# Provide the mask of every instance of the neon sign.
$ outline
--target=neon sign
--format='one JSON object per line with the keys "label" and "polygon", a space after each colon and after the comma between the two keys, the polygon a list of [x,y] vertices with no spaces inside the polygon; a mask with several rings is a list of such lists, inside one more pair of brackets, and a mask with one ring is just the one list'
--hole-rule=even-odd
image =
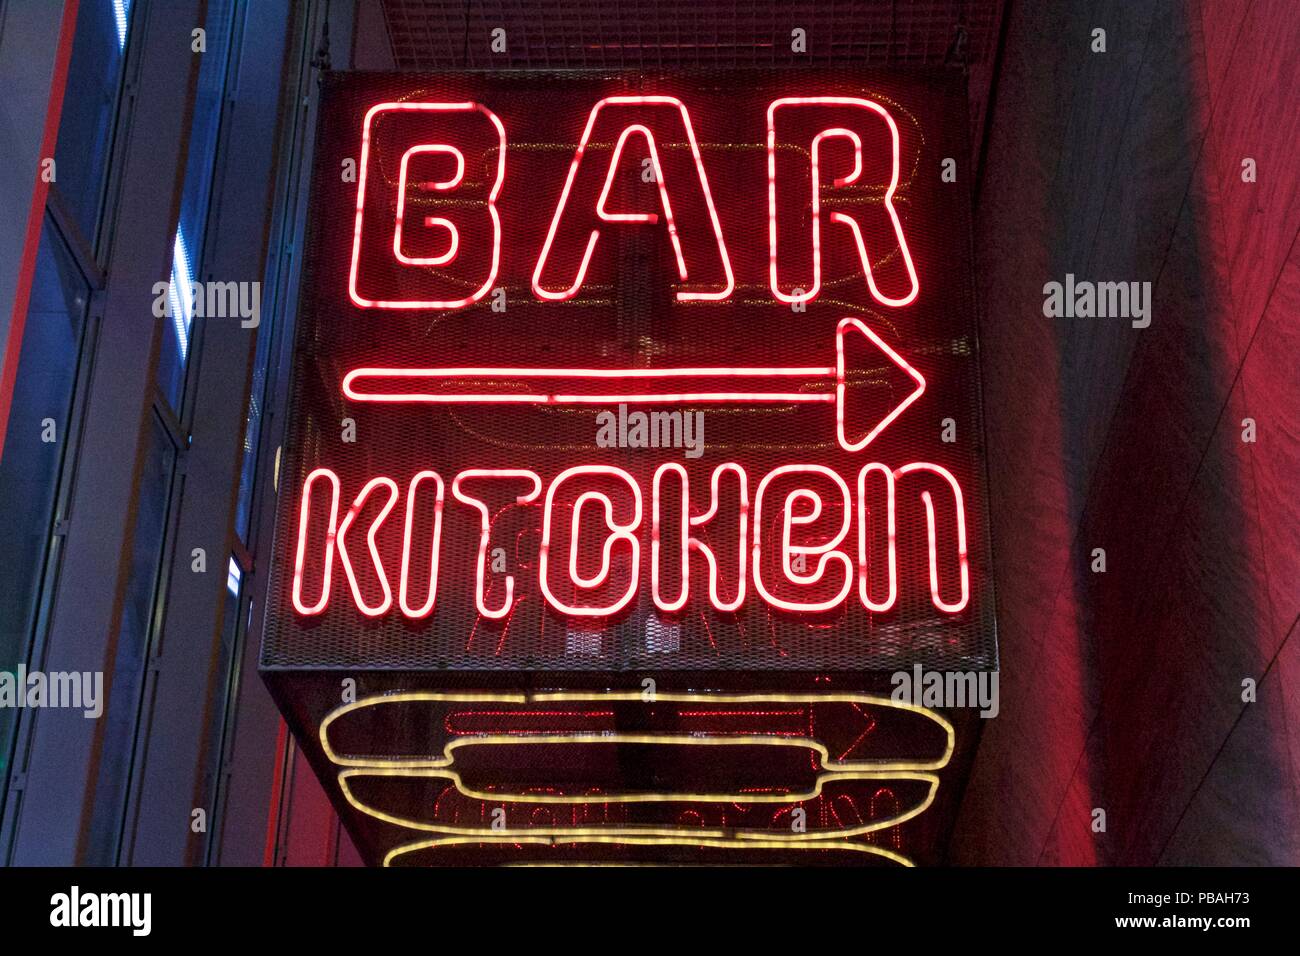
{"label": "neon sign", "polygon": [[[350,300],[361,308],[402,309],[460,309],[478,302],[497,279],[504,230],[496,201],[507,176],[508,132],[499,116],[480,102],[388,102],[377,103],[367,111],[363,126],[349,284]],[[606,224],[664,224],[682,285],[693,284],[683,248],[682,228],[674,212],[658,142],[685,141],[694,164],[694,175],[674,182],[680,208],[701,205],[711,234],[711,267],[726,277],[716,291],[683,289],[674,293],[679,301],[726,301],[737,283],[687,105],[675,96],[606,96],[593,106],[577,146],[531,278],[531,291],[541,300],[564,301],[580,292]],[[859,182],[864,171],[863,134],[825,119],[810,139],[810,231],[812,270],[809,287],[792,294],[782,290],[779,275],[778,209],[782,187],[778,170],[777,110],[853,116],[860,126],[866,117],[882,120],[887,127],[889,182],[881,202],[891,225],[890,237],[906,271],[907,292],[895,297],[880,290],[858,217],[837,209],[830,213],[829,222],[846,226],[873,300],[892,309],[909,305],[919,293],[919,282],[894,200],[899,180],[899,131],[893,116],[881,103],[858,97],[811,96],[777,98],[767,106],[766,146],[770,290],[781,303],[805,303],[815,299],[822,289],[822,143],[839,138],[853,145],[852,172],[831,180],[836,190]],[[373,233],[390,234],[393,257],[405,267],[443,267],[457,259],[461,233],[451,218],[425,216],[423,226],[446,234],[446,250],[434,256],[409,256],[402,240],[409,193],[414,189],[437,193],[462,188],[473,129],[487,123],[496,135],[480,142],[479,158],[490,170],[484,199],[470,207],[491,219],[487,276],[470,296],[421,300],[359,291],[368,284],[363,256]],[[396,187],[370,172],[373,128],[380,117],[395,116],[438,117],[437,133],[416,125],[409,135],[461,141],[414,142],[401,153]],[[611,212],[606,207],[630,138],[638,135],[647,153],[649,180],[657,189],[657,212]],[[580,210],[572,198],[579,175],[600,178],[596,159],[584,159],[597,129],[616,139],[593,209]],[[424,155],[444,155],[454,159],[456,172],[442,181],[414,181],[409,174],[411,159]],[[570,244],[571,259],[582,249],[571,278],[552,265],[564,243]],[[447,269],[449,281],[467,278]],[[381,205],[386,213],[376,216],[373,205]]]}
{"label": "neon sign", "polygon": [[[792,612],[833,610],[845,601],[855,581],[863,607],[876,612],[890,611],[898,595],[896,484],[901,476],[927,473],[946,482],[949,502],[945,517],[955,529],[951,559],[939,555],[936,509],[931,491],[921,491],[926,513],[930,599],[937,610],[954,615],[967,607],[970,591],[963,494],[954,476],[941,466],[917,461],[893,470],[879,463],[866,464],[858,474],[856,511],[845,479],[824,465],[791,464],[778,467],[758,481],[754,492],[753,543],[749,545],[750,476],[734,461],[716,466],[711,477],[713,491],[707,509],[692,508],[687,470],[678,463],[661,464],[653,476],[650,571],[654,604],[661,612],[680,612],[690,597],[690,555],[697,551],[707,564],[709,598],[716,612],[733,612],[746,602],[747,576],[769,607]],[[628,471],[609,465],[575,465],[548,482],[541,517],[543,531],[537,553],[537,584],[551,610],[574,617],[610,617],[620,612],[639,591],[645,494]],[[309,616],[322,613],[330,602],[334,561],[343,569],[356,610],[373,618],[391,609],[393,569],[381,555],[375,538],[402,496],[394,479],[378,476],[365,484],[339,522],[340,484],[337,475],[323,467],[312,472],[303,484],[292,596],[298,614]],[[404,499],[405,519],[398,576],[401,612],[410,620],[429,616],[437,595],[443,516],[443,478],[427,469],[413,476]],[[504,596],[499,607],[488,607],[485,567],[492,522],[485,502],[460,490],[465,479],[528,480],[533,489],[515,499],[521,507],[535,502],[543,482],[537,473],[523,469],[466,469],[453,479],[454,497],[478,512],[480,527],[476,569],[475,602],[478,613],[493,620],[508,616],[515,604],[513,575],[503,577]],[[711,523],[718,511],[718,485],[727,472],[736,477],[739,506],[732,567],[738,569],[724,589],[735,597],[721,599],[719,560],[712,546],[690,532]],[[388,492],[365,532],[369,571],[379,583],[383,601],[371,606],[363,595],[348,541],[357,518],[376,489]],[[661,547],[663,529],[661,483],[670,473],[681,487],[675,515],[680,523],[679,552],[670,558]],[[869,596],[873,554],[867,544],[873,516],[884,525],[886,598],[882,602]],[[556,597],[560,589],[577,594],[593,593],[612,580],[614,548],[627,548],[611,602],[578,604]],[[421,542],[412,537],[413,517],[427,495],[418,490],[427,481],[437,487],[431,534]],[[581,572],[580,543],[588,523],[601,535],[599,571],[590,575]],[[825,511],[841,515],[820,545],[794,544],[795,531],[818,522]],[[831,565],[837,568],[832,597],[814,600],[778,596],[779,589],[797,594],[826,581]],[[309,525],[316,486],[324,482],[330,487],[329,517],[314,528]],[[779,510],[774,558],[763,550],[764,505]],[[665,600],[658,582],[670,561],[680,579],[677,598]],[[429,554],[429,580],[418,585],[409,579],[417,550]],[[865,488],[873,473],[884,479],[883,505],[870,508]],[[952,601],[941,597],[941,561],[957,568]],[[818,476],[773,495],[773,480],[798,475]],[[617,491],[576,490],[592,477],[610,478]],[[817,558],[816,571],[797,572],[793,562],[808,555]],[[856,552],[845,547],[855,513],[858,527]],[[418,608],[408,601],[409,590],[425,594]],[[318,595],[309,603],[302,595],[311,589]]]}
{"label": "neon sign", "polygon": [[[581,74],[335,75],[325,81],[313,181],[261,665],[295,733],[372,861],[564,860],[658,852],[744,862],[764,853],[909,862],[901,831],[939,799],[939,771],[954,757],[954,724],[927,708],[891,707],[869,675],[914,665],[988,667],[995,663],[967,195],[940,178],[941,160],[965,149],[965,96],[948,83],[769,73],[675,77]],[[647,755],[667,790],[601,775],[611,762],[594,741]],[[337,700],[337,675],[356,675],[366,695],[353,704]],[[692,423],[688,450],[673,435],[673,416]],[[650,437],[601,424],[625,417]]]}
{"label": "neon sign", "polygon": [[[375,77],[344,80],[325,121],[300,338],[305,343],[294,415],[309,426],[290,449],[281,506],[276,634],[299,627],[378,628],[431,664],[592,666],[862,667],[941,624],[983,654],[987,582],[969,284],[945,230],[941,180],[921,172],[932,154],[922,100],[837,82],[767,77],[747,88],[675,83],[629,91],[626,80],[581,76],[550,91],[489,76],[431,83]],[[641,450],[594,442],[596,417],[622,407],[702,413],[712,440],[684,461],[654,441]],[[937,437],[947,417],[961,436],[950,448]],[[326,172],[351,157],[356,181]],[[352,421],[355,443],[330,422]]]}

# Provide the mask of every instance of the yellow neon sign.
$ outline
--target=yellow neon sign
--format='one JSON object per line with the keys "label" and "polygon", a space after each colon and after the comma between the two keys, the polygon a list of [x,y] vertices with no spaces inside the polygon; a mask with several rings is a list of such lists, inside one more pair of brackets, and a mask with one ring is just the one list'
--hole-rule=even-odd
{"label": "yellow neon sign", "polygon": [[[445,835],[400,846],[386,854],[384,866],[404,855],[424,849],[471,843],[548,845],[619,844],[642,846],[700,846],[746,850],[835,849],[872,854],[909,866],[913,864],[903,854],[870,844],[846,842],[851,838],[896,826],[923,813],[934,801],[940,780],[932,771],[946,767],[955,747],[955,728],[940,714],[923,706],[870,694],[836,693],[781,694],[665,693],[648,698],[638,692],[558,691],[527,693],[476,693],[411,691],[369,697],[337,707],[320,723],[319,736],[324,753],[340,770],[338,778],[342,795],[357,811],[396,826]],[[823,743],[811,737],[777,737],[759,734],[738,735],[591,733],[490,734],[457,736],[445,743],[441,754],[406,757],[340,755],[329,742],[329,727],[346,714],[376,706],[417,702],[518,704],[619,702],[663,702],[725,704],[857,704],[915,713],[935,723],[945,732],[944,754],[935,759],[834,760]],[[822,770],[811,789],[801,793],[685,793],[663,792],[585,795],[505,793],[468,787],[453,766],[458,750],[480,746],[541,745],[645,744],[671,746],[772,746],[805,748],[818,753]],[[359,799],[353,792],[349,780],[376,777],[446,779],[466,798],[503,803],[582,805],[618,803],[798,803],[821,796],[826,785],[856,780],[908,780],[928,784],[926,795],[919,803],[890,817],[844,828],[785,834],[768,829],[641,825],[557,826],[499,829],[442,824],[390,814]]]}

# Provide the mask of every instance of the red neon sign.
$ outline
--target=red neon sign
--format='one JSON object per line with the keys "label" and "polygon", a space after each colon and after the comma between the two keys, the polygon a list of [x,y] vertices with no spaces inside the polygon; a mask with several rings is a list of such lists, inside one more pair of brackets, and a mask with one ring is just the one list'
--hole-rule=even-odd
{"label": "red neon sign", "polygon": [[[836,364],[830,367],[613,369],[476,367],[472,368],[361,368],[352,370],[342,379],[342,392],[350,399],[362,402],[454,404],[568,404],[609,406],[621,403],[676,404],[834,403],[837,441],[847,451],[861,451],[925,391],[925,378],[863,322],[852,317],[841,320],[836,331]],[[878,421],[852,432],[863,437],[850,439],[845,335],[858,332],[912,379],[916,387]],[[768,389],[718,391],[690,385],[694,382],[720,382],[775,386]],[[494,383],[521,381],[557,384],[540,391],[534,388],[522,393],[492,387]],[[611,390],[610,385],[632,383],[645,383],[650,389]],[[415,384],[432,387],[413,391]]]}
{"label": "red neon sign", "polygon": [[[565,300],[576,294],[581,287],[600,236],[600,228],[591,228],[576,276],[568,287],[558,292],[549,290],[543,285],[548,259],[565,215],[572,189],[581,169],[584,155],[603,109],[613,107],[608,112],[627,115],[629,110],[636,110],[639,115],[659,119],[664,110],[650,107],[667,107],[680,121],[682,133],[694,160],[698,186],[705,205],[725,277],[725,286],[717,292],[681,291],[676,294],[678,300],[724,300],[732,294],[735,280],[698,145],[687,108],[678,98],[669,96],[625,96],[604,98],[593,107],[574,155],[564,187],[532,277],[532,290],[540,299]],[[613,179],[629,135],[636,132],[643,137],[648,148],[663,217],[674,252],[680,281],[688,282],[688,271],[656,143],[656,133],[642,123],[633,123],[623,128],[609,163],[595,211],[598,218],[606,222],[657,223],[658,215],[654,213],[608,214],[606,206]]]}
{"label": "red neon sign", "polygon": [[770,287],[773,295],[781,301],[790,303],[810,301],[818,295],[822,286],[822,256],[821,205],[822,201],[821,144],[829,138],[842,138],[852,143],[854,155],[853,171],[848,175],[836,178],[832,184],[837,188],[857,183],[863,172],[863,148],[861,135],[851,129],[831,125],[816,133],[811,139],[811,212],[812,280],[807,291],[791,294],[782,291],[778,276],[778,191],[776,114],[780,108],[863,110],[883,118],[890,132],[891,166],[890,180],[882,203],[890,218],[899,253],[905,266],[910,283],[908,291],[903,296],[888,296],[878,288],[860,225],[856,217],[837,210],[830,213],[831,224],[843,224],[851,231],[858,257],[872,296],[878,303],[892,307],[902,307],[913,303],[920,289],[917,275],[894,201],[899,179],[899,132],[893,117],[880,103],[858,97],[815,96],[811,97],[784,97],[772,102],[767,109],[769,256]]}
{"label": "red neon sign", "polygon": [[[506,166],[506,130],[500,119],[486,107],[472,102],[381,102],[366,112],[362,135],[348,291],[353,304],[362,308],[397,309],[457,309],[478,301],[492,288],[498,274],[501,252],[501,222],[496,203],[504,181]],[[432,116],[447,120],[444,136],[452,137],[451,126],[463,137],[466,123],[479,125],[486,122],[495,133],[496,171],[489,184],[481,215],[489,216],[492,228],[490,262],[484,278],[469,295],[457,295],[449,291],[443,298],[420,298],[386,297],[380,293],[367,294],[363,276],[359,274],[364,245],[368,184],[373,191],[377,177],[370,173],[372,133],[374,122],[385,113]],[[409,164],[413,156],[428,154],[453,156],[457,162],[457,174],[431,185],[434,190],[449,191],[461,186],[466,156],[458,146],[448,142],[415,143],[402,154],[396,196],[396,210],[391,223],[393,234],[390,253],[405,266],[428,268],[447,264],[458,258],[461,243],[460,231],[450,218],[435,217],[425,222],[425,226],[437,226],[449,236],[449,249],[438,256],[412,257],[404,253],[402,238],[407,199]],[[458,274],[453,279],[463,281],[466,277]],[[480,147],[480,156],[489,150]]]}
{"label": "red neon sign", "polygon": [[[683,858],[910,861],[906,822],[929,808],[956,741],[942,715],[862,691],[882,674],[913,666],[960,670],[995,666],[967,183],[943,183],[943,157],[969,155],[966,91],[950,77],[766,71],[664,76],[606,70],[591,73],[329,74],[324,77],[289,380],[288,425],[276,472],[276,527],[259,664],[293,732],[336,799],[363,856],[374,862]],[[359,674],[357,701],[337,703],[337,674]]]}
{"label": "red neon sign", "polygon": [[[364,121],[348,294],[360,308],[403,309],[459,309],[479,301],[495,282],[501,257],[502,225],[496,202],[507,173],[508,132],[495,112],[476,102],[382,102],[370,108]],[[663,224],[674,254],[677,276],[685,288],[674,293],[678,301],[724,301],[731,297],[737,282],[687,105],[675,96],[643,95],[603,97],[590,111],[531,276],[531,291],[539,300],[565,301],[580,293],[606,224]],[[437,300],[364,295],[362,263],[367,231],[366,203],[376,178],[370,171],[372,126],[385,113],[432,114],[448,121],[436,134],[450,139],[488,121],[498,134],[493,149],[480,148],[480,157],[495,151],[495,170],[483,208],[492,221],[490,264],[485,280],[471,295]],[[812,274],[809,288],[791,293],[783,291],[779,280],[778,201],[779,193],[777,111],[821,110],[833,115],[862,112],[884,121],[889,132],[889,184],[882,200],[909,283],[904,295],[891,296],[880,290],[858,217],[837,209],[830,213],[829,222],[846,226],[851,234],[860,267],[875,302],[896,309],[913,303],[920,286],[894,198],[899,182],[899,130],[893,117],[881,103],[859,97],[808,96],[779,98],[767,105],[767,181],[770,290],[777,301],[806,304],[822,290],[822,143],[837,138],[853,144],[853,172],[833,179],[835,189],[860,182],[864,170],[862,134],[848,127],[828,124],[813,134],[810,142]],[[393,223],[374,222],[370,229],[392,228],[392,257],[404,266],[426,269],[451,265],[459,255],[462,233],[449,217],[424,217],[423,226],[446,233],[446,249],[437,255],[411,256],[403,245],[411,158],[423,155],[449,155],[456,161],[456,172],[445,179],[420,183],[420,187],[437,192],[459,190],[465,177],[465,150],[456,144],[440,141],[410,145],[400,156]],[[695,174],[674,185],[680,201],[687,194],[704,209],[720,274],[711,292],[692,287],[696,271],[687,262],[682,236],[657,143],[675,138],[688,144]],[[636,134],[645,145],[659,205],[657,211],[610,212],[606,206],[629,139]],[[595,130],[619,130],[593,209],[579,210],[571,195],[580,176],[600,175],[587,151]],[[571,275],[551,263],[566,243],[571,262],[581,251]],[[449,279],[464,280],[455,269],[448,269]]]}
{"label": "red neon sign", "polygon": [[[378,646],[434,669],[499,661],[541,670],[637,660],[641,666],[863,667],[940,625],[956,648],[978,649],[987,614],[976,373],[965,243],[951,239],[963,214],[931,174],[935,157],[959,152],[919,95],[857,83],[764,75],[756,81],[625,82],[608,76],[559,78],[545,90],[502,76],[428,81],[351,77],[325,116],[313,202],[315,248],[306,268],[287,480],[278,519],[286,559],[271,636],[318,630],[337,661],[355,662],[336,636],[364,627]],[[356,182],[338,181],[337,160],[356,156]],[[353,420],[356,440],[334,434],[335,420]],[[618,418],[607,441],[596,426],[601,415]],[[957,443],[938,438],[947,418],[956,422]]]}
{"label": "red neon sign", "polygon": [[[960,485],[946,468],[918,461],[895,469],[874,462],[863,466],[857,477],[857,548],[849,549],[854,504],[848,482],[829,467],[817,464],[785,464],[764,475],[753,492],[753,543],[748,548],[750,479],[742,465],[727,462],[714,469],[709,507],[692,512],[686,468],[673,462],[659,467],[651,485],[650,585],[655,605],[666,612],[679,612],[691,598],[689,552],[698,552],[708,565],[708,600],[717,612],[736,612],[747,601],[747,574],[760,598],[773,609],[798,613],[831,611],[843,604],[856,583],[863,607],[880,612],[891,610],[898,596],[896,483],[910,475],[927,473],[943,479],[952,506],[941,509],[952,554],[940,555],[938,511],[930,488],[919,492],[925,507],[930,598],[935,609],[951,615],[963,611],[970,598],[965,507]],[[371,618],[389,611],[395,576],[403,615],[411,620],[429,616],[438,590],[442,520],[440,507],[428,542],[413,541],[410,530],[420,482],[433,481],[441,504],[443,480],[433,471],[420,471],[408,485],[405,526],[397,575],[375,545],[376,536],[398,501],[398,485],[388,477],[373,478],[360,489],[341,523],[336,526],[338,477],[321,468],[309,476],[301,490],[293,592],[295,607],[304,617],[322,613],[329,605],[334,552],[347,577],[354,607]],[[631,474],[614,466],[589,464],[570,467],[546,483],[536,583],[550,608],[565,616],[603,618],[618,615],[642,588],[642,537],[645,533],[643,491]],[[515,604],[515,578],[504,577],[504,603],[490,608],[485,592],[485,556],[492,538],[492,523],[486,503],[462,490],[463,482],[490,478],[532,485],[516,502],[528,506],[538,499],[543,479],[527,470],[468,469],[453,478],[453,497],[476,513],[479,529],[474,600],[480,614],[493,620],[507,617]],[[734,579],[723,585],[720,561],[712,548],[690,532],[716,521],[720,482],[727,473],[738,479],[740,504]],[[345,543],[349,531],[377,488],[386,488],[389,495],[366,529],[372,571],[379,577],[382,602],[367,602]],[[873,600],[869,594],[872,555],[867,544],[873,520],[883,522],[888,534],[886,601]],[[661,491],[665,474],[676,474],[682,493],[678,516],[682,547],[671,557],[662,546],[663,513],[669,508]],[[406,598],[414,549],[432,549],[426,602],[414,609]],[[313,527],[312,493],[323,476],[336,492],[325,524]],[[883,476],[887,490],[883,509],[871,510],[865,484],[872,473]],[[580,544],[586,533],[599,536],[596,571],[584,572]],[[671,601],[664,596],[661,578],[672,563],[680,573],[679,591]],[[764,507],[778,511],[775,542],[764,537]],[[611,479],[615,492],[582,481],[597,476]],[[800,533],[820,524],[825,525],[816,544]],[[955,570],[956,582],[942,583],[941,562]],[[801,475],[793,487],[780,490],[780,478]],[[320,552],[309,548],[314,536],[327,542]],[[310,567],[305,555],[320,553],[319,567]],[[307,589],[320,594],[312,605],[302,597]],[[795,565],[814,558],[813,568],[800,570]],[[615,550],[622,550],[628,560],[615,562]],[[817,586],[833,580],[831,589]]]}

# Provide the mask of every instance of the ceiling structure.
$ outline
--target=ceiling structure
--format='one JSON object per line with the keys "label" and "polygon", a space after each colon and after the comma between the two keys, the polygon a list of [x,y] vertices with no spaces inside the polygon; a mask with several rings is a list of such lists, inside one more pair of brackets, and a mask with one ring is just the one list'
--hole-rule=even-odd
{"label": "ceiling structure", "polygon": [[[400,70],[427,71],[451,68],[511,68],[556,69],[614,67],[624,68],[741,67],[792,65],[791,30],[806,30],[807,49],[796,62],[816,66],[855,64],[871,68],[976,64],[989,59],[996,45],[1003,0],[928,0],[924,2],[831,2],[778,4],[746,2],[669,2],[653,4],[584,0],[562,3],[491,0],[469,4],[435,0],[382,0],[395,63]],[[496,27],[507,29],[506,51],[493,54],[486,39]]]}

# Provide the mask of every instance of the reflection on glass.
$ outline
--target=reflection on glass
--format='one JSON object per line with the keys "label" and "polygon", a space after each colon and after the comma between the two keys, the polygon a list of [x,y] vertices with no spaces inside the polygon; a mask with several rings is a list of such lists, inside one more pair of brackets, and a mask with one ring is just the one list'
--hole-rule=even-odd
{"label": "reflection on glass", "polygon": [[[12,402],[0,456],[0,502],[7,504],[0,512],[0,670],[12,671],[27,660],[50,545],[61,472],[69,439],[71,409],[89,291],[48,219],[40,241]],[[0,710],[0,788],[7,780],[16,710],[4,706]]]}
{"label": "reflection on glass", "polygon": [[62,109],[56,153],[57,187],[73,219],[88,242],[93,243],[96,235],[109,160],[132,0],[85,0],[80,5]]}
{"label": "reflection on glass", "polygon": [[270,360],[271,332],[271,315],[274,310],[267,310],[263,315],[257,338],[254,364],[244,436],[243,454],[235,517],[236,533],[242,542],[248,543],[251,518],[252,498],[260,440],[264,393],[266,389],[267,367]]}
{"label": "reflection on glass", "polygon": [[190,353],[194,314],[194,296],[203,294],[197,287],[207,222],[232,37],[234,0],[208,0],[206,23],[206,49],[202,58],[194,105],[177,230],[174,241],[166,324],[158,371],[158,384],[175,410],[179,411],[183,394],[185,369]]}
{"label": "reflection on glass", "polygon": [[213,801],[210,817],[214,824],[209,836],[204,861],[208,866],[217,863],[212,857],[219,845],[217,823],[223,818],[224,782],[219,776],[223,755],[235,715],[236,691],[239,676],[236,662],[239,654],[239,608],[241,596],[242,570],[233,555],[228,561],[226,597],[224,602],[219,659],[221,670],[219,677],[221,690],[209,713],[204,751],[207,756],[207,770],[205,776],[205,794]]}
{"label": "reflection on glass", "polygon": [[141,477],[129,580],[124,603],[112,673],[113,679],[108,703],[92,825],[89,861],[96,865],[115,865],[122,826],[139,714],[146,679],[165,533],[176,455],[169,433],[155,414],[152,423],[144,469]]}

